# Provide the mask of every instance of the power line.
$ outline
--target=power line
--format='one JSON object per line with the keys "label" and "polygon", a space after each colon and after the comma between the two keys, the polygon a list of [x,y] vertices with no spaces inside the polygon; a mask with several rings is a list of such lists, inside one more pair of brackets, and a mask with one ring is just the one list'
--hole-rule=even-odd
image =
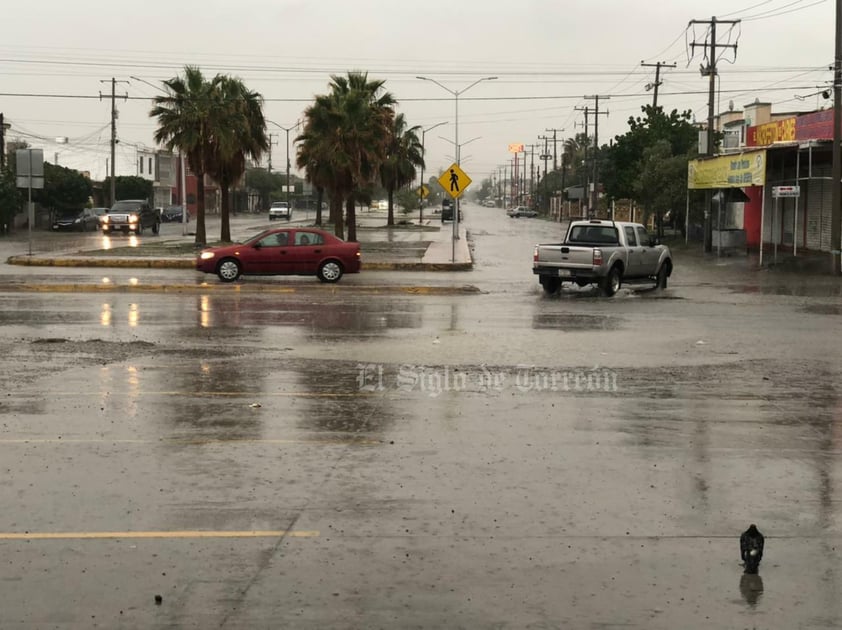
{"label": "power line", "polygon": [[763,0],[763,1],[745,8],[722,15],[719,16],[719,18],[729,17],[752,10],[758,7],[768,4],[774,0]]}
{"label": "power line", "polygon": [[800,7],[786,11],[782,11],[771,15],[762,15],[751,17],[744,18],[745,21],[755,21],[772,18],[796,12],[824,3],[827,0],[818,0],[810,4]]}

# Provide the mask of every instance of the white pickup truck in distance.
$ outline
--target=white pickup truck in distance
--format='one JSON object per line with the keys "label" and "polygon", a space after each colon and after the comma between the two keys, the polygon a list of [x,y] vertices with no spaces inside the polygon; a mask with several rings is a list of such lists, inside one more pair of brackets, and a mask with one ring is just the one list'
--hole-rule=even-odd
{"label": "white pickup truck in distance", "polygon": [[591,220],[571,222],[563,243],[535,245],[533,256],[533,273],[539,276],[539,281],[546,293],[551,294],[559,290],[564,282],[574,283],[581,287],[596,283],[605,296],[613,296],[620,288],[623,283],[637,283],[654,282],[658,288],[665,289],[673,268],[670,250],[648,234],[644,226],[636,223]]}

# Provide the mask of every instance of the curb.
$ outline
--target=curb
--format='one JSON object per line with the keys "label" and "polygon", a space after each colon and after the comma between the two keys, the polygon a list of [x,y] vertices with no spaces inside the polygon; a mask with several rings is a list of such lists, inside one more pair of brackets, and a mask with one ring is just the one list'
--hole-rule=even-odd
{"label": "curb", "polygon": [[404,286],[394,285],[390,286],[317,284],[297,286],[282,285],[221,283],[216,284],[181,284],[119,285],[111,283],[92,284],[74,283],[44,283],[40,284],[20,284],[0,285],[0,292],[15,293],[174,293],[197,294],[215,293],[230,294],[254,293],[269,294],[324,293],[336,294],[343,293],[428,295],[477,295],[483,292],[473,285],[443,287],[410,285]]}
{"label": "curb", "polygon": [[9,257],[6,262],[13,265],[47,267],[101,267],[134,268],[183,269],[195,269],[195,259],[188,260],[153,258],[93,258],[89,257],[83,258],[73,258],[69,257],[59,258],[36,258],[22,255]]}
{"label": "curb", "polygon": [[[195,259],[133,258],[85,257],[81,258],[66,257],[58,258],[37,258],[24,255],[10,256],[6,262],[13,265],[41,267],[83,267],[136,268],[175,269],[195,269]],[[363,262],[360,269],[371,271],[470,271],[473,267],[473,262],[451,263],[391,262]]]}

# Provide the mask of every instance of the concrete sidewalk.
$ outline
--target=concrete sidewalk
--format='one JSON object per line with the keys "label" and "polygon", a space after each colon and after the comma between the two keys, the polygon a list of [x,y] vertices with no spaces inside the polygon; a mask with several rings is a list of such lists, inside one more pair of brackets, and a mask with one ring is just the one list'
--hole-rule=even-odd
{"label": "concrete sidewalk", "polygon": [[[459,238],[454,240],[451,223],[442,224],[437,219],[425,220],[423,225],[413,222],[386,227],[386,212],[366,212],[357,219],[357,239],[362,247],[362,270],[429,271],[464,271],[472,269],[473,262],[465,228],[459,225]],[[193,243],[194,235],[173,234],[156,237],[143,235],[129,256],[124,251],[129,245],[128,239],[112,238],[107,243],[116,249],[112,255],[107,248],[59,248],[27,254],[27,243],[19,238],[6,241],[0,238],[0,255],[10,264],[30,266],[142,268],[169,269],[191,269],[195,267],[196,252],[183,253],[185,243]],[[282,227],[274,222],[262,221],[260,216],[232,217],[231,229],[234,240],[243,241],[253,236],[261,229]],[[208,235],[218,231],[218,222],[209,216],[206,227]],[[291,227],[312,226],[310,217],[291,222]],[[179,252],[174,255],[166,255],[167,246]],[[149,247],[148,254],[143,251],[145,245]],[[104,241],[97,239],[98,244],[106,245]]]}

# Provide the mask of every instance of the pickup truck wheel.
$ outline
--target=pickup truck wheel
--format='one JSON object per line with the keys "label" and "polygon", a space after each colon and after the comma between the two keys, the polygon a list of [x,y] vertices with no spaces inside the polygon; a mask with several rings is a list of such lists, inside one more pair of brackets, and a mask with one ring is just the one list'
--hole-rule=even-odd
{"label": "pickup truck wheel", "polygon": [[657,282],[656,287],[662,290],[666,289],[668,284],[668,268],[666,264],[663,264],[659,270],[657,274]]}
{"label": "pickup truck wheel", "polygon": [[616,294],[619,290],[621,286],[621,277],[619,269],[616,266],[611,268],[607,276],[600,281],[599,285],[602,292],[606,297],[610,297]]}
{"label": "pickup truck wheel", "polygon": [[541,277],[541,283],[544,290],[547,295],[551,295],[556,293],[560,290],[561,286],[561,280],[557,278],[549,277]]}

